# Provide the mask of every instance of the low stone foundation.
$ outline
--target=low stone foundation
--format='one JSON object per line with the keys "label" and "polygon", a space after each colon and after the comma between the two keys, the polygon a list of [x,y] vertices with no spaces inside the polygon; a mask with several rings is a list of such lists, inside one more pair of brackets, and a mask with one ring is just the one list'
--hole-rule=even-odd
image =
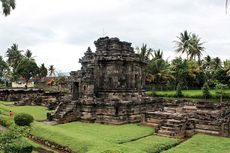
{"label": "low stone foundation", "polygon": [[178,137],[189,137],[195,133],[203,133],[223,136],[230,137],[230,104],[228,103],[216,104],[204,102],[201,102],[197,104],[179,101],[175,101],[170,103],[165,102],[164,107],[162,111],[151,111],[144,113],[142,120],[142,124],[143,124],[155,127],[158,135]]}
{"label": "low stone foundation", "polygon": [[104,101],[100,101],[100,99],[97,99],[97,102],[93,103],[87,103],[75,101],[65,101],[65,103],[61,103],[58,108],[56,112],[53,116],[52,119],[57,119],[58,123],[63,123],[72,121],[77,120],[85,122],[105,123],[110,124],[121,124],[128,123],[141,122],[142,114],[147,111],[154,110],[159,110],[162,106],[163,99],[159,98],[143,98],[141,102],[121,101],[115,100],[108,102],[110,103],[105,103]]}
{"label": "low stone foundation", "polygon": [[45,92],[44,90],[40,89],[0,89],[0,101],[10,101],[15,102],[15,105],[42,105],[47,106],[51,109],[55,109],[59,102],[58,103],[59,98],[63,95],[59,92]]}

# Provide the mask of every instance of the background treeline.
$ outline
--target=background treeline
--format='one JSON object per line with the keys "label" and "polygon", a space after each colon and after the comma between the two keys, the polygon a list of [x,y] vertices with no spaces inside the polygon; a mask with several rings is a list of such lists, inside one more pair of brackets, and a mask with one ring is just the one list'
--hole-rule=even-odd
{"label": "background treeline", "polygon": [[198,35],[185,31],[178,36],[176,41],[174,41],[176,49],[175,51],[184,56],[177,57],[170,61],[163,58],[163,51],[159,50],[155,50],[148,48],[146,44],[143,44],[140,48],[136,48],[137,53],[144,59],[147,61],[146,74],[146,88],[150,90],[154,89],[157,90],[176,90],[178,87],[182,89],[200,89],[204,87],[211,88],[215,88],[219,86],[230,88],[230,57],[226,60],[222,61],[219,57],[213,57],[207,56],[202,58],[202,54],[205,50],[203,43]]}
{"label": "background treeline", "polygon": [[[29,50],[24,51],[19,49],[17,44],[13,44],[10,48],[8,48],[5,55],[6,59],[5,61],[3,57],[4,56],[0,56],[0,82],[1,84],[6,86],[8,82],[16,81],[20,78],[21,78],[27,82],[34,77],[39,78],[41,78],[47,76],[48,71],[44,64],[38,65],[35,60],[33,56],[31,51]],[[50,69],[54,69],[52,65]]]}

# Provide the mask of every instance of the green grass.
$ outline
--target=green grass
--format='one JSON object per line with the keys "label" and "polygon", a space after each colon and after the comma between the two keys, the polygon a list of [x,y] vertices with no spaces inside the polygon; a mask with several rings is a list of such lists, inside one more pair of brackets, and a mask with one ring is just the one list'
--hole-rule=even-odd
{"label": "green grass", "polygon": [[[183,98],[203,98],[203,95],[202,90],[182,90]],[[176,91],[174,90],[170,90],[168,91],[156,91],[154,94],[159,97],[176,97]],[[210,90],[210,91],[212,98],[217,99],[218,99],[216,94],[215,90]],[[225,91],[225,95],[223,95],[227,98],[229,98],[230,96],[230,89],[226,90]],[[151,95],[152,93],[152,91],[147,91],[147,94]]]}
{"label": "green grass", "polygon": [[199,134],[192,137],[192,138],[179,145],[174,148],[164,152],[165,153],[229,153],[230,151],[230,138],[219,137],[215,136],[206,135],[202,134]]}
{"label": "green grass", "polygon": [[[32,115],[36,121],[40,121],[45,120],[47,119],[47,115],[46,117],[47,112],[49,112],[47,108],[43,106],[16,106],[12,105],[14,103],[4,102],[0,102],[0,110],[2,114],[8,115],[10,110],[14,112],[15,113],[27,113]],[[10,103],[11,105],[9,105]]]}
{"label": "green grass", "polygon": [[[127,124],[118,126],[112,125],[106,125],[94,123],[90,123],[74,122],[55,126],[47,125],[43,123],[35,121],[32,125],[32,134],[37,136],[57,143],[64,146],[68,146],[70,148],[74,151],[80,153],[99,153],[103,152],[107,150],[118,151],[125,153],[153,153],[167,149],[181,142],[177,139],[161,137],[154,135],[154,129],[149,127],[143,127],[136,124]],[[171,149],[164,152],[166,153],[230,153],[230,138],[226,138],[199,134],[194,136],[190,139]],[[0,103],[0,110],[6,109],[7,112],[9,108],[17,112],[23,112],[27,111],[28,113],[33,115],[35,110],[37,112],[35,116],[38,120],[39,116],[43,116],[43,120],[47,110],[43,107],[29,106],[31,110],[24,106],[9,106],[4,103]],[[38,144],[31,142],[33,146],[37,146]],[[7,119],[11,120],[13,119],[5,115]]]}
{"label": "green grass", "polygon": [[158,152],[164,150],[168,148],[170,148],[180,142],[180,141],[176,139],[163,137],[157,136],[150,136],[139,140],[130,142],[125,144],[127,147],[134,148],[137,150],[141,150],[146,153],[151,153]]}
{"label": "green grass", "polygon": [[[150,134],[153,138],[154,128],[144,127],[139,126],[136,124],[129,124],[117,126],[110,125],[94,124],[90,123],[72,122],[74,123],[62,124],[64,125],[53,126],[45,125],[41,123],[35,123],[34,126],[36,130],[33,131],[33,134],[49,140],[63,145],[68,146],[72,149],[77,152],[99,153],[108,150],[118,150],[123,152],[144,153],[143,151],[139,149],[137,150],[134,148],[127,146],[125,142],[128,142],[132,140],[144,137]],[[125,144],[118,144],[123,143]]]}

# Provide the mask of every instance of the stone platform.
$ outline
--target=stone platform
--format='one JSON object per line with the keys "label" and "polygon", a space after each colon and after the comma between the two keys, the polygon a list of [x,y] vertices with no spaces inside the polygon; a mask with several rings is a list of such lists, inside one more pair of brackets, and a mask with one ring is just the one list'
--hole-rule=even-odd
{"label": "stone platform", "polygon": [[164,136],[177,137],[181,138],[188,137],[196,133],[203,133],[223,136],[230,137],[230,103],[215,104],[211,103],[203,102],[197,104],[175,101],[170,103],[165,102],[164,106],[162,111],[152,111],[146,112],[143,116],[142,120],[142,124],[148,125],[153,127],[157,129],[156,131],[158,135]]}

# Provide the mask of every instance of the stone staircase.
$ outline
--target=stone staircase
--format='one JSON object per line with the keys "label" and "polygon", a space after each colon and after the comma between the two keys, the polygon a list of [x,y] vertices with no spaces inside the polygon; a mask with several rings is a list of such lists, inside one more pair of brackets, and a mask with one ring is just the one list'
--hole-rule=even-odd
{"label": "stone staircase", "polygon": [[177,113],[177,109],[179,109],[172,104],[173,105],[168,104],[170,105],[166,105],[162,111],[159,111],[149,112],[145,114],[146,116],[146,120],[144,124],[147,125],[154,127],[156,130],[156,134],[160,136],[175,137],[184,137],[187,123],[187,121],[185,118],[183,113]]}
{"label": "stone staircase", "polygon": [[176,137],[183,137],[183,136],[185,132],[186,122],[185,120],[181,120],[170,118],[172,119],[166,119],[159,128],[159,130],[157,130],[157,135],[163,136]]}
{"label": "stone staircase", "polygon": [[66,104],[63,106],[63,105],[57,109],[55,117],[60,119],[61,118],[62,118],[71,111],[73,111],[75,106],[77,105],[75,105],[76,101],[70,101],[70,102]]}

